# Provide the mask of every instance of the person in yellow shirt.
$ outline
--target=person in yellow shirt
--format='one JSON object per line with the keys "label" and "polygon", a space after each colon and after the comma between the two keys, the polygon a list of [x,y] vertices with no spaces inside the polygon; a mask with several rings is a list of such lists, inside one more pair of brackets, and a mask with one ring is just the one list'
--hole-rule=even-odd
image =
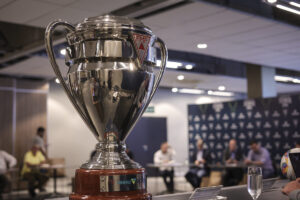
{"label": "person in yellow shirt", "polygon": [[37,188],[41,191],[46,191],[43,187],[47,181],[48,180],[48,176],[42,173],[41,172],[41,167],[40,169],[41,164],[45,163],[46,160],[44,156],[40,150],[38,145],[33,145],[31,149],[27,152],[26,153],[24,157],[24,162],[21,174],[22,174],[23,179],[28,181],[28,190],[31,197],[35,197],[36,196],[35,189]]}

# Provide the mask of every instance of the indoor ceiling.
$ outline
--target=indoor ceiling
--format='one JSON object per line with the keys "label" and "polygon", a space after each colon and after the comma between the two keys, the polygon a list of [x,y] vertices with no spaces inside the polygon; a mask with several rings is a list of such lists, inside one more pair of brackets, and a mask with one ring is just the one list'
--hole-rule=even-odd
{"label": "indoor ceiling", "polygon": [[[208,90],[217,90],[220,85],[226,86],[226,91],[241,93],[247,93],[247,80],[244,78],[239,78],[227,76],[215,75],[202,74],[187,72],[182,72],[174,70],[167,69],[164,75],[160,85],[162,87],[171,88],[175,87],[180,88],[188,88]],[[48,58],[39,56],[34,56],[26,60],[16,63],[9,67],[0,70],[0,74],[4,74],[14,76],[37,77],[41,77],[50,80],[54,78],[55,76],[49,61]],[[300,84],[294,85],[288,84],[276,83],[277,91],[279,93],[287,93],[300,91]],[[64,65],[64,59],[57,59],[57,61],[63,74],[67,73],[68,67]],[[177,78],[178,75],[184,75],[184,80],[180,81]]]}
{"label": "indoor ceiling", "polygon": [[17,23],[41,27],[45,27],[52,21],[58,19],[62,19],[72,23],[80,22],[87,17],[91,17],[101,15],[135,2],[137,2],[140,0],[0,0],[0,21],[4,21],[13,23]]}
{"label": "indoor ceiling", "polygon": [[[269,19],[257,16],[209,3],[201,2],[194,2],[189,4],[143,19],[144,23],[153,29],[156,34],[164,40],[170,49],[199,53],[238,61],[294,70],[300,71],[300,61],[299,57],[300,49],[300,28]],[[206,43],[209,48],[203,49],[197,48],[197,43]]]}
{"label": "indoor ceiling", "polygon": [[[244,62],[255,63],[268,66],[295,70],[300,71],[300,59],[297,57],[300,52],[300,29],[296,27],[272,20],[230,9],[213,4],[202,2],[192,2],[166,11],[157,13],[141,20],[152,29],[155,34],[163,39],[169,48],[176,50],[199,53]],[[81,21],[86,17],[100,15],[120,8],[133,3],[138,2],[138,0],[88,0],[88,4],[86,0],[0,0],[0,21],[29,25],[39,27],[45,27],[50,21],[60,18],[68,21],[74,23]],[[181,72],[174,70],[167,70],[161,84],[162,87],[195,88],[210,90],[216,90],[220,84],[226,86],[228,91],[246,93],[247,89],[246,79],[226,76],[209,75],[189,72]],[[0,74],[24,77],[30,77],[50,79],[55,78],[47,57],[33,56],[33,57],[0,69]],[[300,85],[290,85],[277,83],[277,89],[278,93],[296,92],[300,90]],[[209,48],[203,49],[197,49],[197,43],[207,43]],[[183,81],[178,81],[177,77],[180,73],[186,77]],[[58,62],[63,66],[63,60],[59,58]],[[66,72],[66,67],[61,67]]]}

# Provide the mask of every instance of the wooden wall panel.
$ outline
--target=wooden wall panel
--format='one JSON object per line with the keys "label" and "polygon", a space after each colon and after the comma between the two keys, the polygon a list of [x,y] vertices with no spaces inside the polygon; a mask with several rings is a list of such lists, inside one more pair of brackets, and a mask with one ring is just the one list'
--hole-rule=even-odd
{"label": "wooden wall panel", "polygon": [[24,154],[31,148],[32,144],[33,138],[36,134],[36,129],[40,126],[46,127],[47,120],[46,119],[47,113],[46,115],[47,103],[47,93],[17,93],[16,111],[16,122],[17,126],[16,126],[15,149],[15,155],[20,163],[23,159]]}
{"label": "wooden wall panel", "polygon": [[0,77],[0,87],[13,87],[13,84],[14,80],[10,78],[2,77]]}
{"label": "wooden wall panel", "polygon": [[13,123],[12,125],[13,111],[13,92],[11,91],[1,91],[0,89],[0,149],[2,149],[12,154],[13,152],[13,138],[12,131]]}

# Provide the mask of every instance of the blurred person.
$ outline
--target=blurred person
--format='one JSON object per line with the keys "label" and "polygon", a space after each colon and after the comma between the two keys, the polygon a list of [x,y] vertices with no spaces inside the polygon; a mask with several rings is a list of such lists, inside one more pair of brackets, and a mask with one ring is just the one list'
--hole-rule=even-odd
{"label": "blurred person", "polygon": [[135,159],[134,158],[134,155],[130,149],[128,148],[126,148],[126,153],[131,160]]}
{"label": "blurred person", "polygon": [[36,134],[36,135],[33,140],[33,143],[37,145],[39,148],[39,149],[41,152],[45,157],[46,158],[47,158],[46,151],[46,146],[44,141],[45,129],[42,127],[38,127]]}
{"label": "blurred person", "polygon": [[30,150],[25,154],[24,159],[23,167],[21,173],[23,179],[28,181],[28,190],[31,197],[35,197],[36,196],[35,189],[39,188],[40,192],[45,191],[44,186],[48,180],[48,176],[44,173],[41,172],[41,165],[45,163],[46,159],[42,152],[40,151],[40,147],[38,144],[34,144]]}
{"label": "blurred person", "polygon": [[296,148],[300,148],[300,139],[296,141],[295,149]]}
{"label": "blurred person", "polygon": [[173,167],[168,166],[169,164],[173,164],[174,162],[175,151],[171,148],[167,142],[165,142],[161,144],[160,150],[157,151],[154,155],[154,163],[160,165],[159,169],[160,173],[163,178],[165,184],[169,192],[173,192],[174,190],[174,171]]}
{"label": "blurred person", "polygon": [[[237,143],[235,139],[231,139],[229,142],[228,148],[224,151],[223,156],[223,161],[225,165],[232,165],[237,166],[239,162],[241,162],[243,159],[243,155],[242,151],[238,148]],[[241,180],[242,180],[243,176],[243,168],[233,167],[235,168],[226,168],[225,173],[225,174],[223,177],[223,185],[226,186],[231,186],[238,185]]]}
{"label": "blurred person", "polygon": [[0,150],[0,199],[2,199],[2,194],[7,186],[10,185],[10,182],[7,176],[7,173],[9,169],[15,166],[17,162],[16,158],[11,155],[8,153],[2,150]]}
{"label": "blurred person", "polygon": [[288,195],[291,200],[300,200],[300,178],[298,178],[294,181],[292,181],[287,184],[283,189],[282,192],[286,195]]}
{"label": "blurred person", "polygon": [[211,161],[211,157],[209,152],[208,151],[203,149],[203,147],[204,143],[202,139],[199,139],[197,142],[197,151],[193,153],[192,160],[194,164],[195,165],[191,167],[185,176],[186,179],[194,188],[195,189],[201,186],[202,177],[210,174],[210,170],[208,166],[208,165]]}
{"label": "blurred person", "polygon": [[269,151],[265,148],[260,146],[256,140],[254,140],[250,142],[250,146],[251,150],[249,152],[246,161],[245,159],[245,164],[248,165],[255,165],[261,167],[262,167],[262,174],[264,179],[273,177],[274,175],[274,169],[272,163],[272,162]]}

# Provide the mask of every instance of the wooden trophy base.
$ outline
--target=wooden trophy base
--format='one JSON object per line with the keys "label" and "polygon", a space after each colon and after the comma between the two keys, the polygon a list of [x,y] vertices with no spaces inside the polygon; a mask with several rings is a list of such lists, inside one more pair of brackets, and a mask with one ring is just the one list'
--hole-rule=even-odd
{"label": "wooden trophy base", "polygon": [[146,192],[146,184],[145,171],[144,169],[112,170],[97,170],[77,169],[75,177],[75,192],[70,195],[69,198],[71,200],[131,200],[152,200],[152,195]]}

